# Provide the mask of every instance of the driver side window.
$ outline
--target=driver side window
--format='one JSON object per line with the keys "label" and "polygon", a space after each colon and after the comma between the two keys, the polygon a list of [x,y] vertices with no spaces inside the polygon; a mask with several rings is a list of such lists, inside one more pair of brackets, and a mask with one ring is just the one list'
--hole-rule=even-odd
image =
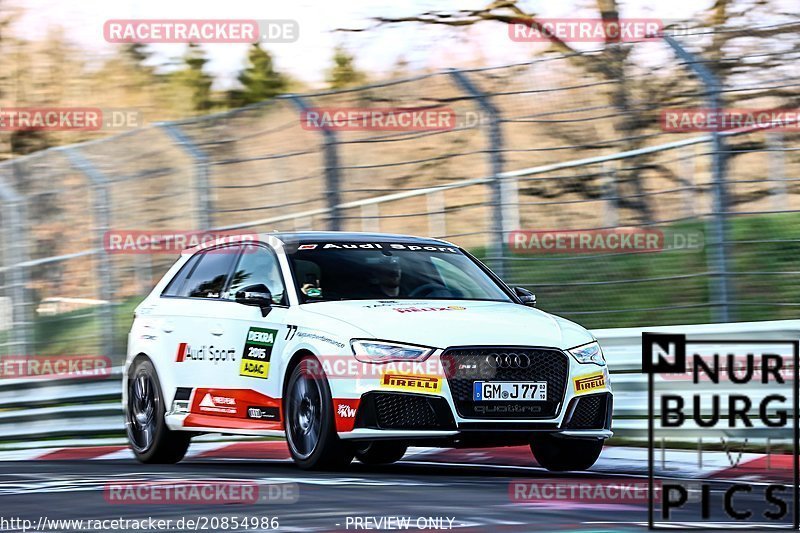
{"label": "driver side window", "polygon": [[231,278],[228,294],[228,298],[234,299],[236,293],[249,286],[263,284],[269,289],[274,304],[287,305],[285,288],[277,258],[273,251],[264,248],[251,246],[244,250]]}

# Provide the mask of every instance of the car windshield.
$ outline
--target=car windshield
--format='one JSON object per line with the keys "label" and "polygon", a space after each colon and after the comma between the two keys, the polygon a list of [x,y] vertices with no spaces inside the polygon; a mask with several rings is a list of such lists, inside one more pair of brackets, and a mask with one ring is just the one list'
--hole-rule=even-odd
{"label": "car windshield", "polygon": [[487,300],[508,302],[513,300],[472,260],[454,246],[407,243],[382,243],[308,242],[286,247],[301,302],[341,300],[393,299]]}

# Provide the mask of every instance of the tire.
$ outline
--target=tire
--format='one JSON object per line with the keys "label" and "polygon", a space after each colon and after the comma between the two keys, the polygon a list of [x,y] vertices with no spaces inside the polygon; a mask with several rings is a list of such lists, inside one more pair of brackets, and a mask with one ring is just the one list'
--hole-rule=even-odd
{"label": "tire", "polygon": [[536,460],[540,465],[550,471],[579,471],[589,469],[598,459],[602,450],[604,441],[600,439],[583,439],[560,437],[551,434],[535,435],[530,446]]}
{"label": "tire", "polygon": [[135,361],[129,371],[127,386],[127,399],[125,407],[126,432],[130,446],[139,462],[150,464],[173,464],[182,460],[188,449],[192,435],[187,432],[173,431],[168,428],[165,421],[165,401],[155,368],[149,359],[141,358]]}
{"label": "tire", "polygon": [[355,457],[362,463],[368,465],[381,465],[394,463],[400,460],[405,454],[407,450],[407,446],[404,442],[390,441],[372,441],[357,446],[355,452]]}
{"label": "tire", "polygon": [[287,381],[284,403],[286,437],[290,454],[297,465],[304,470],[324,470],[344,468],[352,462],[354,455],[354,447],[340,439],[336,433],[333,405],[329,384],[317,360],[311,356],[305,356],[293,369]]}

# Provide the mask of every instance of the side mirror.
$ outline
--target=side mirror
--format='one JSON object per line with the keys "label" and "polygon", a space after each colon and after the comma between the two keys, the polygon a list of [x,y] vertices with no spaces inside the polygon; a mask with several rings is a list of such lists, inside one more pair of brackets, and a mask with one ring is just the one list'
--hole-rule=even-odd
{"label": "side mirror", "polygon": [[266,317],[270,311],[273,303],[271,294],[268,288],[263,284],[256,284],[244,288],[235,294],[235,301],[240,304],[259,307],[262,313],[262,317]]}
{"label": "side mirror", "polygon": [[531,307],[536,307],[536,296],[530,291],[524,288],[520,287],[514,287],[514,291],[516,295],[520,300],[523,305]]}

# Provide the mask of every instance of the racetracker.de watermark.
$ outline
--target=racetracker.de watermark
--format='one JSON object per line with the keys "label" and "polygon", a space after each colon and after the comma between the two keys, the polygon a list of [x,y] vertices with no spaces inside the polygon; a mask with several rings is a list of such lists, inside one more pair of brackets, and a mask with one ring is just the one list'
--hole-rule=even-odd
{"label": "racetracker.de watermark", "polygon": [[509,232],[508,245],[511,251],[518,254],[553,254],[562,253],[566,254],[585,253],[634,253],[657,252],[676,249],[695,250],[703,248],[704,239],[702,231],[687,231],[668,229],[625,227],[618,228],[591,230],[518,230]]}
{"label": "racetracker.de watermark", "polygon": [[286,503],[296,503],[299,498],[299,486],[295,483],[262,484],[252,480],[204,480],[175,479],[171,480],[139,481],[116,481],[108,482],[104,485],[103,496],[107,503],[112,504],[132,505],[151,504],[174,504],[178,505],[197,504],[204,505]]}
{"label": "racetracker.de watermark", "polygon": [[763,129],[775,131],[793,132],[800,131],[800,109],[757,109],[735,108],[716,109],[710,108],[690,108],[686,109],[672,109],[662,110],[660,120],[661,130],[667,132],[704,132],[727,131],[742,131]]}
{"label": "racetracker.de watermark", "polygon": [[449,363],[432,358],[421,361],[394,361],[377,364],[370,362],[359,361],[352,355],[320,355],[300,368],[304,375],[315,378],[324,376],[328,379],[384,379],[386,375],[421,376],[439,378],[444,375],[444,371],[450,368]]}
{"label": "racetracker.de watermark", "polygon": [[[110,254],[170,254],[183,253],[197,247],[204,248],[215,247],[208,253],[238,253],[241,247],[222,246],[228,244],[238,244],[251,245],[259,242],[258,234],[246,234],[224,231],[216,231],[148,230],[111,230],[104,233],[103,239],[105,251]],[[249,251],[255,247],[246,246]]]}
{"label": "racetracker.de watermark", "polygon": [[648,18],[622,18],[615,20],[609,20],[586,18],[536,18],[531,20],[521,19],[507,26],[508,35],[511,40],[517,42],[551,42],[555,40],[566,42],[604,43],[609,42],[633,42],[656,39],[660,38],[665,26],[664,21],[660,19]]}
{"label": "racetracker.de watermark", "polygon": [[53,131],[91,131],[138,128],[144,124],[140,110],[124,108],[104,109],[93,107],[0,107],[0,131],[30,131],[34,130]]}
{"label": "racetracker.de watermark", "polygon": [[306,130],[359,131],[443,131],[456,129],[457,124],[456,112],[452,108],[434,107],[401,108],[333,107],[305,109],[300,115],[301,127]]}
{"label": "racetracker.de watermark", "polygon": [[249,19],[112,19],[105,22],[103,29],[104,38],[108,43],[129,44],[195,43],[199,44],[222,43],[289,43],[297,41],[299,37],[299,24],[296,20],[284,19],[263,20]]}
{"label": "racetracker.de watermark", "polygon": [[[649,498],[649,482],[645,479],[603,478],[565,479],[550,478],[535,480],[514,480],[509,485],[509,497],[512,503],[524,504],[529,503],[578,502],[586,504],[628,504],[647,505]],[[656,499],[660,499],[660,484],[655,484]]]}
{"label": "racetracker.de watermark", "polygon": [[83,355],[59,355],[55,356],[19,355],[12,355],[8,356],[0,356],[0,379],[10,379],[40,377],[44,378],[65,377],[92,377],[109,375],[112,367],[111,360],[106,356]]}

